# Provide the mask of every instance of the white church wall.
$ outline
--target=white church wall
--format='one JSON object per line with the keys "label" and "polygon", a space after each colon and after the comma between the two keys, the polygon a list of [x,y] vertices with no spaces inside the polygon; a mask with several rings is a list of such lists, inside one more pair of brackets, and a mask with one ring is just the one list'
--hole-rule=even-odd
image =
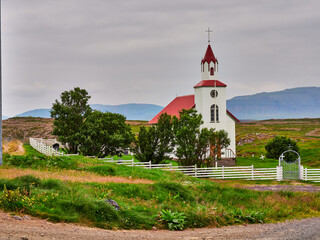
{"label": "white church wall", "polygon": [[234,152],[235,155],[236,153],[236,139],[235,126],[235,122],[233,118],[231,118],[228,114],[227,117],[227,126],[226,131],[228,132],[228,136],[230,139],[231,140],[229,148]]}
{"label": "white church wall", "polygon": [[[226,96],[225,87],[197,87],[199,88],[195,88],[195,107],[198,112],[202,114],[203,120],[206,123],[204,124],[211,123],[211,107],[214,103],[218,106],[219,112],[219,123],[224,124],[226,121]],[[218,96],[214,98],[210,96],[210,94],[212,90],[216,90],[218,92]]]}

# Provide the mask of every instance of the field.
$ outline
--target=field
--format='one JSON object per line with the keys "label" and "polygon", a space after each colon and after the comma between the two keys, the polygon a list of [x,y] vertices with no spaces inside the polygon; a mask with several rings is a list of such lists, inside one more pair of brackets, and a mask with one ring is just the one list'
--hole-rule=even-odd
{"label": "field", "polygon": [[289,120],[272,120],[253,122],[247,122],[236,124],[237,160],[237,165],[255,165],[255,167],[272,167],[277,166],[278,161],[269,159],[261,160],[260,157],[266,154],[264,147],[268,140],[269,140],[276,136],[282,136],[289,137],[295,140],[300,148],[301,161],[304,166],[320,168],[320,119],[293,119]]}
{"label": "field", "polygon": [[[249,223],[275,222],[287,219],[302,218],[320,216],[320,193],[283,191],[275,192],[267,191],[263,192],[244,189],[245,185],[253,185],[257,184],[274,185],[279,183],[270,181],[263,182],[243,181],[216,181],[192,178],[176,172],[171,172],[154,169],[144,169],[136,167],[121,166],[81,156],[63,157],[47,157],[37,152],[28,145],[24,145],[24,153],[16,154],[19,144],[12,144],[12,151],[4,155],[4,165],[0,167],[0,208],[4,211],[13,212],[20,215],[26,214],[56,222],[74,222],[83,225],[111,229],[128,229],[175,228],[219,227],[226,225]],[[305,120],[278,120],[242,123],[237,125],[237,131],[238,165],[250,165],[254,163],[255,167],[277,166],[277,160],[260,159],[261,154],[265,154],[264,145],[267,141],[276,135],[288,136],[298,141],[300,147],[303,164],[314,167],[319,166],[319,138],[320,119],[307,119]],[[119,212],[107,202],[108,198],[114,200],[120,207]],[[307,183],[293,182],[282,182],[279,184],[304,185]],[[132,125],[136,132],[139,128],[140,122]],[[28,131],[24,131],[24,137],[28,135]]]}

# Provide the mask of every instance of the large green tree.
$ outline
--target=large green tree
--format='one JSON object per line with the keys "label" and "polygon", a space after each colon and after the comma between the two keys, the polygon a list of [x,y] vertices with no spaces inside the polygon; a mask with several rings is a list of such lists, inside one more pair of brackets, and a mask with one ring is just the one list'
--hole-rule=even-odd
{"label": "large green tree", "polygon": [[158,123],[148,128],[144,127],[141,127],[139,133],[135,142],[134,152],[135,152],[137,158],[141,161],[151,161],[156,164],[161,162],[167,154],[171,153],[173,148],[173,138],[172,121],[172,117],[166,113],[159,116]]}
{"label": "large green tree", "polygon": [[90,114],[84,122],[81,131],[82,141],[80,147],[80,152],[85,155],[91,155],[100,157],[104,157],[107,155],[121,155],[124,149],[129,147],[133,140],[134,140],[134,136],[131,131],[131,127],[126,123],[126,117],[120,114],[107,112],[105,113],[95,110]]}
{"label": "large green tree", "polygon": [[59,140],[67,147],[69,153],[78,153],[80,143],[83,138],[81,131],[84,122],[87,117],[91,114],[92,110],[88,102],[90,97],[85,89],[80,89],[79,87],[75,87],[73,90],[63,92],[60,96],[61,97],[61,101],[56,100],[53,104],[52,108],[50,112],[53,119],[54,117],[54,124],[53,135],[57,135]]}

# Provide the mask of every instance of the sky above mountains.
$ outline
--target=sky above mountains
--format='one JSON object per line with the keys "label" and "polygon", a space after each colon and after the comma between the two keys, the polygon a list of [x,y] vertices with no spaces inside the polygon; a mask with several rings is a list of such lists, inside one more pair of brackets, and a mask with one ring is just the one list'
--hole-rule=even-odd
{"label": "sky above mountains", "polygon": [[3,110],[5,116],[12,116],[28,109],[41,108],[49,108],[62,92],[78,86],[87,90],[91,96],[90,104],[98,103],[114,105],[133,102],[166,105],[177,95],[193,94],[193,86],[201,80],[200,64],[207,46],[207,35],[205,31],[208,27],[212,28],[211,43],[214,52],[219,62],[219,79],[227,85],[227,98],[238,96],[304,86],[319,86],[320,65],[320,1],[316,0],[227,0],[201,0],[197,1],[189,0],[152,1],[142,0],[121,1],[103,0],[2,0],[2,7]]}

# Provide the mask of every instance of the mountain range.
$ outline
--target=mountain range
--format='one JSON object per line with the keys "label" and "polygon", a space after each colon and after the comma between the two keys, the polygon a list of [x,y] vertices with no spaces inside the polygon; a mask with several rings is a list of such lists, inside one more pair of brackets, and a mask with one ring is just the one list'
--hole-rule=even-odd
{"label": "mountain range", "polygon": [[[227,107],[230,112],[240,120],[246,119],[257,120],[270,119],[299,118],[320,118],[320,87],[302,87],[273,92],[264,92],[251,95],[235,97],[227,101]],[[114,105],[92,104],[92,108],[103,112],[107,111],[122,114],[126,116],[128,120],[150,120],[159,112],[164,108],[162,106],[151,104],[145,104],[129,103],[131,104]],[[50,109],[36,109],[16,115],[16,117],[25,117],[29,116],[36,117],[50,118]]]}
{"label": "mountain range", "polygon": [[[163,107],[158,105],[150,104],[145,104],[129,103],[131,104],[112,105],[94,104],[90,105],[92,109],[98,110],[104,112],[109,111],[107,112],[119,113],[124,115],[129,120],[149,120],[152,118],[159,112],[163,109]],[[50,118],[50,110],[52,109],[36,109],[29,111],[17,115],[14,117],[37,117]]]}
{"label": "mountain range", "polygon": [[297,118],[320,118],[320,87],[301,87],[297,88],[287,89],[282,91],[270,92],[265,92],[252,95],[235,97],[227,101],[227,107],[229,111],[239,119],[251,119],[255,120],[272,119]]}

